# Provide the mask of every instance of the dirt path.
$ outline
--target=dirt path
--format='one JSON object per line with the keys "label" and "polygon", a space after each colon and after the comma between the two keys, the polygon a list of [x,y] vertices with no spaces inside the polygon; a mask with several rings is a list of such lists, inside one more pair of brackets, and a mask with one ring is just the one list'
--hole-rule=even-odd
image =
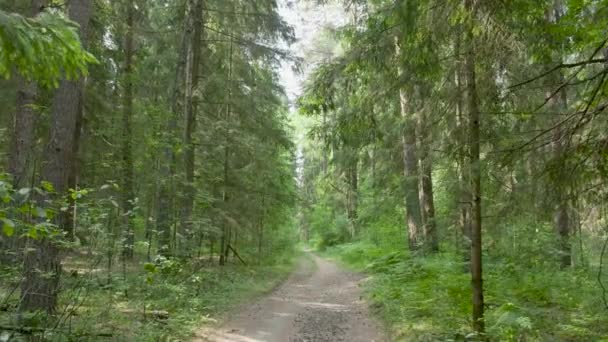
{"label": "dirt path", "polygon": [[354,342],[385,341],[378,324],[371,319],[366,305],[361,299],[361,295],[358,284],[363,277],[343,270],[334,263],[311,254],[309,258],[302,258],[296,270],[286,282],[269,295],[236,313],[220,328],[201,331],[195,341],[230,342],[332,342],[337,341]]}

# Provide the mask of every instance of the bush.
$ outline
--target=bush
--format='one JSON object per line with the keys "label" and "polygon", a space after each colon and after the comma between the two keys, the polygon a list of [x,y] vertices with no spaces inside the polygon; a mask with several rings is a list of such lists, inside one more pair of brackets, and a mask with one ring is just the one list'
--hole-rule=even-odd
{"label": "bush", "polygon": [[[365,292],[372,305],[390,326],[396,340],[409,341],[464,340],[466,336],[471,336],[471,300],[470,277],[460,256],[454,253],[445,253],[420,257],[412,257],[401,249],[382,248],[368,242],[358,242],[333,247],[327,253],[337,257],[351,267],[369,273],[371,277],[365,284]],[[599,299],[601,295],[592,273],[582,270],[561,270],[542,264],[535,266],[506,262],[502,258],[486,256],[485,270],[486,330],[491,340],[506,341],[585,341],[598,340],[608,335],[608,317]]]}

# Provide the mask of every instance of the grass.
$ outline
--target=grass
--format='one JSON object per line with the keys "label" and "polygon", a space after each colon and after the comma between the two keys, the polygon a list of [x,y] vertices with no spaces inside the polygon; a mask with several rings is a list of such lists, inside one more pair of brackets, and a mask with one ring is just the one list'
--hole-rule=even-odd
{"label": "grass", "polygon": [[[269,266],[247,266],[232,264],[222,267],[199,262],[181,262],[174,260],[167,260],[145,266],[129,266],[124,273],[119,269],[108,284],[107,272],[101,269],[77,275],[71,272],[64,272],[63,291],[61,297],[60,329],[51,331],[45,336],[50,340],[62,341],[103,340],[104,337],[90,334],[112,334],[107,340],[118,341],[172,341],[189,340],[197,329],[222,320],[224,314],[235,308],[237,304],[250,300],[273,289],[292,271],[298,252],[292,252],[273,257],[274,263]],[[14,313],[19,295],[15,292],[7,302],[9,309],[0,313],[0,325],[10,325],[15,322]],[[0,287],[0,299],[5,298],[16,278],[9,280],[5,272]],[[83,260],[78,257],[66,260],[66,269],[84,269]]]}
{"label": "grass", "polygon": [[[396,341],[465,341],[471,337],[470,278],[460,257],[451,252],[422,257],[412,257],[405,251],[382,249],[370,243],[359,242],[330,248],[324,253],[340,260],[350,268],[368,273],[372,278],[366,284],[365,295],[381,317],[389,326]],[[487,257],[484,270],[487,334],[490,341],[608,341],[608,314],[601,301],[601,293],[593,271],[575,269],[562,271],[555,267],[525,265]]]}

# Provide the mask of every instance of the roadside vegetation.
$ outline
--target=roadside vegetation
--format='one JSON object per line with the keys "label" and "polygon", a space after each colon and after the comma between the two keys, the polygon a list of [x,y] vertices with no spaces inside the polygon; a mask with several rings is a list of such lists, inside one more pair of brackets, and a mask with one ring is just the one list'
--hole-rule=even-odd
{"label": "roadside vegetation", "polygon": [[49,328],[42,334],[41,328],[47,324],[42,316],[30,318],[26,327],[18,325],[23,323],[10,314],[19,306],[19,291],[13,286],[18,286],[20,273],[14,268],[2,268],[0,282],[4,285],[0,290],[1,302],[0,330],[4,330],[2,337],[14,342],[29,336],[45,336],[47,340],[68,341],[95,340],[104,341],[139,341],[190,340],[201,328],[221,324],[228,313],[270,291],[287,278],[293,269],[295,260],[299,257],[299,253],[292,249],[278,252],[261,264],[248,265],[232,262],[222,267],[217,265],[217,259],[202,258],[192,261],[173,259],[159,259],[151,263],[132,263],[110,275],[102,263],[92,264],[86,255],[75,255],[67,257],[64,263],[65,276],[63,282],[64,289],[57,304],[62,308],[54,329]]}
{"label": "roadside vegetation", "polygon": [[277,76],[277,69],[288,53],[274,46],[285,46],[294,40],[292,29],[278,14],[278,1],[203,0],[169,1],[94,1],[0,0],[0,255],[0,341],[15,340],[69,341],[96,340],[133,341],[188,340],[196,328],[214,322],[235,306],[271,289],[289,274],[296,256],[297,230],[295,219],[296,185],[292,163],[294,151],[287,98]]}
{"label": "roadside vegetation", "polygon": [[309,76],[298,106],[308,128],[303,153],[301,227],[309,242],[372,276],[366,285],[368,298],[392,329],[396,340],[599,341],[608,339],[607,269],[608,254],[606,126],[608,91],[608,43],[600,28],[606,23],[608,4],[604,1],[555,0],[541,1],[400,1],[382,0],[347,2],[348,21],[328,28],[311,49],[321,59]]}
{"label": "roadside vegetation", "polygon": [[[188,338],[199,324],[213,321],[238,303],[270,289],[290,272],[298,242],[305,242],[370,275],[366,295],[398,340],[602,341],[608,340],[608,38],[608,0],[299,0],[0,0],[0,340],[148,340]],[[307,27],[329,23],[298,57],[288,48],[298,38],[292,24]],[[303,70],[306,79],[296,97],[287,93],[280,74],[287,67]],[[299,5],[311,9],[309,23],[283,13]]]}
{"label": "roadside vegetation", "polygon": [[[464,271],[465,263],[457,261],[456,254],[447,252],[423,258],[417,258],[398,248],[383,248],[368,242],[358,242],[328,248],[323,254],[337,259],[347,266],[370,276],[363,284],[367,300],[378,316],[387,326],[394,341],[465,341],[473,338],[470,327],[470,278]],[[547,263],[538,263],[507,261],[497,256],[486,258],[487,271],[484,280],[484,289],[486,293],[486,316],[487,332],[491,340],[504,341],[604,341],[608,335],[608,319],[601,299],[602,292],[597,283],[596,270],[572,270],[564,272]]]}

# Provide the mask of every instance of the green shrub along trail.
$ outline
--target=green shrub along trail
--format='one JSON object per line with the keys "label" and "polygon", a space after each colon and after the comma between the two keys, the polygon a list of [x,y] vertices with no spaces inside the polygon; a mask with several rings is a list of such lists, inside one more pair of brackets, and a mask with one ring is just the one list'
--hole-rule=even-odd
{"label": "green shrub along trail", "polygon": [[[0,341],[182,341],[201,338],[205,329],[228,327],[214,340],[295,341],[552,341],[608,341],[608,73],[608,0],[17,0],[0,0]],[[317,272],[301,267],[303,259],[317,265]],[[385,324],[386,336],[375,325],[376,318]]]}
{"label": "green shrub along trail", "polygon": [[[386,322],[396,341],[464,341],[470,339],[470,281],[463,262],[458,260],[456,255],[447,252],[424,258],[411,257],[409,253],[398,250],[384,249],[372,244],[361,242],[328,248],[325,253],[355,270],[366,273],[369,277],[364,284],[365,296],[380,318]],[[486,328],[492,340],[511,341],[604,341],[608,335],[606,309],[601,299],[602,295],[593,270],[552,271],[545,265],[519,264],[488,256],[486,263],[488,270],[484,280],[486,295]]]}

